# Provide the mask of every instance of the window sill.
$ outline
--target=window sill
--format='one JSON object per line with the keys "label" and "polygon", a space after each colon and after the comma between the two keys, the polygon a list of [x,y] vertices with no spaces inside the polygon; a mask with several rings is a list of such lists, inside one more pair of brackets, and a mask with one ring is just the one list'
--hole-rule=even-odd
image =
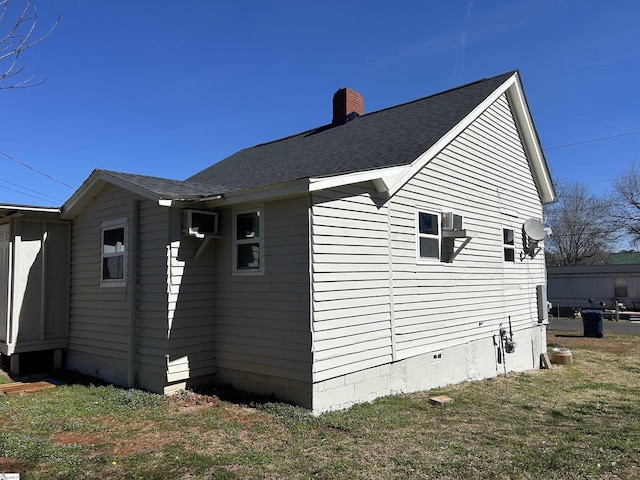
{"label": "window sill", "polygon": [[126,287],[127,285],[125,281],[115,281],[113,282],[100,282],[100,287],[103,288]]}

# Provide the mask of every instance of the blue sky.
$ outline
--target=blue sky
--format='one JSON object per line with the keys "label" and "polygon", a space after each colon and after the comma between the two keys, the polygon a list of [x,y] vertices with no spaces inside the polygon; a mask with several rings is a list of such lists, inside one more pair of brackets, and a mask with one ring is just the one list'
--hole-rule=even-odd
{"label": "blue sky", "polygon": [[[0,104],[4,117],[0,137],[0,154],[0,203],[60,206],[74,190],[33,171],[41,171],[76,189],[95,168],[182,179],[243,148],[323,125],[331,121],[331,97],[338,88],[351,87],[363,94],[366,113],[519,68],[529,104],[554,179],[585,182],[595,193],[606,192],[612,180],[640,158],[640,97],[637,93],[640,68],[640,3],[635,0],[567,0],[335,1],[312,2],[300,1],[34,0],[39,16],[39,29],[44,32],[59,14],[62,21],[50,37],[24,54],[21,62],[27,72],[47,81],[34,89],[0,90]],[[558,148],[605,137],[615,138]],[[24,0],[9,0],[14,8]]]}

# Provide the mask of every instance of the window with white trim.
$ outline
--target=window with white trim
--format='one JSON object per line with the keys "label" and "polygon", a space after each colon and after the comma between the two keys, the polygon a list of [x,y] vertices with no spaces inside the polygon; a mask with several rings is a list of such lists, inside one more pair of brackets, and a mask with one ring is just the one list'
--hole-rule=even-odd
{"label": "window with white trim", "polygon": [[126,236],[127,232],[125,220],[103,222],[101,230],[101,284],[106,285],[121,285],[125,283],[126,277]]}
{"label": "window with white trim", "polygon": [[261,209],[246,211],[239,211],[234,214],[234,237],[235,241],[234,250],[234,271],[237,273],[261,273],[263,270],[263,259],[264,255],[263,240],[263,217]]}
{"label": "window with white trim", "polygon": [[504,261],[513,263],[515,260],[515,237],[513,229],[503,228],[503,243]]}
{"label": "window with white trim", "polygon": [[416,220],[417,248],[417,255],[418,261],[439,261],[441,253],[441,242],[440,219],[440,215],[438,214],[426,211],[417,211]]}

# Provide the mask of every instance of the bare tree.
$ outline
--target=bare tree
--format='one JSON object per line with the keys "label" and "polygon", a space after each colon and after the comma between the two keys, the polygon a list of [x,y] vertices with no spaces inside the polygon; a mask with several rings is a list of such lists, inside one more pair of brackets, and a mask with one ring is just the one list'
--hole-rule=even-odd
{"label": "bare tree", "polygon": [[615,179],[614,184],[616,207],[615,218],[621,230],[625,235],[632,246],[637,247],[640,243],[640,173],[634,163],[629,169],[623,172],[620,176]]}
{"label": "bare tree", "polygon": [[[9,0],[0,0],[0,25],[5,33],[0,33],[0,89],[23,88],[30,87],[42,84],[46,80],[35,81],[37,73],[23,78],[24,66],[20,64],[21,58],[24,51],[38,44],[50,35],[59,23],[59,16],[51,27],[43,34],[37,33],[38,19],[37,11],[31,0],[26,0],[24,7],[17,12],[17,18],[11,21],[10,17]],[[4,26],[8,23],[8,27]]]}
{"label": "bare tree", "polygon": [[547,220],[553,231],[553,235],[545,241],[547,265],[581,265],[596,264],[605,261],[608,254],[613,247],[616,239],[615,224],[612,219],[613,202],[608,198],[602,198],[592,195],[588,190],[585,185],[579,182],[571,183],[561,183],[556,184],[557,201],[545,207],[545,212]]}

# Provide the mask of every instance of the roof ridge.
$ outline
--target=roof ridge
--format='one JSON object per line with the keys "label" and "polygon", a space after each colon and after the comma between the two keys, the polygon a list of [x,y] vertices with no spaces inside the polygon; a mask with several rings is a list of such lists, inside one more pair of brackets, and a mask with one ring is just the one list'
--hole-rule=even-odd
{"label": "roof ridge", "polygon": [[409,164],[433,145],[490,95],[515,77],[517,70],[468,83],[401,104],[391,106],[362,115],[343,125],[326,124],[256,145],[248,146],[188,177],[189,181],[228,185],[235,189],[253,188],[306,178],[341,174],[390,166]]}
{"label": "roof ridge", "polygon": [[419,98],[399,104],[383,108],[372,112],[365,113],[362,117],[401,107],[439,96],[445,94],[450,93],[454,91],[463,89],[478,84],[491,80],[495,79],[502,76],[512,75],[518,72],[517,70],[513,70],[502,74],[491,76],[493,77],[487,77],[454,87]]}
{"label": "roof ridge", "polygon": [[[366,113],[355,118],[354,120],[377,114],[383,112],[412,104],[469,87],[473,85],[477,84],[503,76],[510,76],[518,72],[518,70],[512,70],[491,77],[487,77],[441,91],[419,98]],[[283,141],[300,136],[305,136],[310,133],[321,131],[332,128],[342,126],[345,124],[335,125],[330,123],[316,127],[300,132],[276,139],[251,146],[240,150],[247,150]]]}

